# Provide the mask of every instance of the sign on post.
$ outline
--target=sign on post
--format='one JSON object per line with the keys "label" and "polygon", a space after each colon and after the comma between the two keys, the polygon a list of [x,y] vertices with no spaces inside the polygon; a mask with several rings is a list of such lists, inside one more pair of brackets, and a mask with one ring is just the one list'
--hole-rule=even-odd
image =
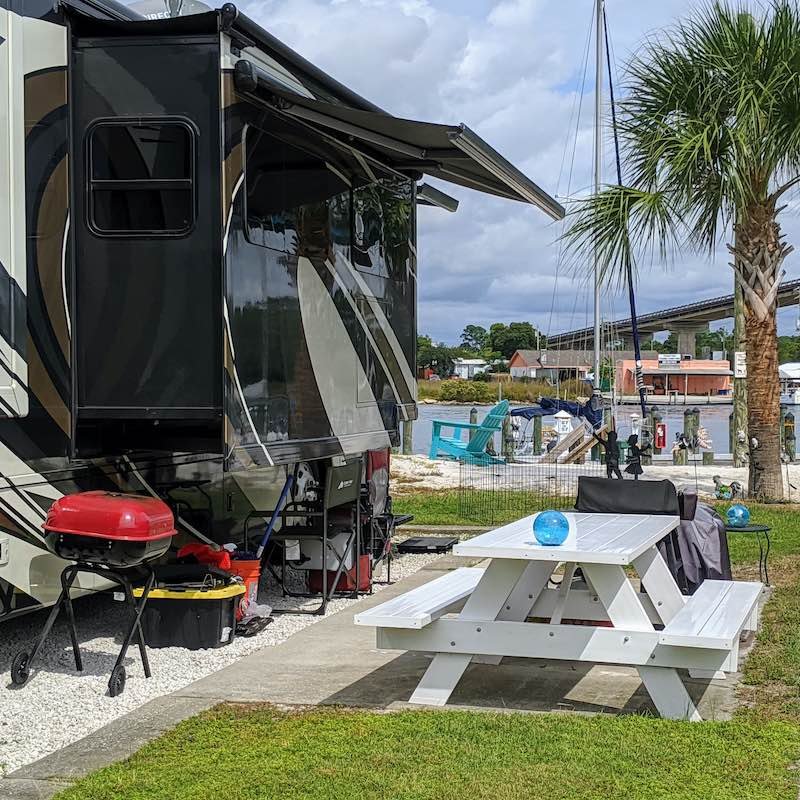
{"label": "sign on post", "polygon": [[659,367],[679,366],[681,362],[682,358],[681,354],[658,354],[658,361]]}
{"label": "sign on post", "polygon": [[736,351],[734,354],[734,378],[747,378],[746,352],[742,351]]}

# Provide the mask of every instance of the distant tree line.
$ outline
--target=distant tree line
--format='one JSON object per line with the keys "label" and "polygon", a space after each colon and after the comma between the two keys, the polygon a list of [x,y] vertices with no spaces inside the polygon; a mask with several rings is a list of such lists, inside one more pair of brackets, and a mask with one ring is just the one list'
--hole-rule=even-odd
{"label": "distant tree line", "polygon": [[494,323],[487,329],[482,326],[472,324],[466,325],[460,337],[460,344],[452,347],[443,342],[434,342],[430,336],[420,335],[417,339],[417,366],[421,369],[430,369],[442,378],[452,374],[455,358],[481,358],[490,363],[490,367],[498,371],[507,370],[507,362],[516,350],[545,348],[547,339],[529,322],[512,322],[507,324],[503,323]]}
{"label": "distant tree line", "polygon": [[[442,378],[448,377],[453,373],[454,361],[458,358],[484,358],[490,365],[489,371],[505,371],[509,368],[507,362],[517,350],[542,350],[547,348],[547,338],[530,322],[494,323],[488,328],[470,323],[463,328],[458,345],[449,345],[443,342],[435,342],[429,335],[420,335],[417,339],[417,365],[419,369],[430,369]],[[716,330],[701,331],[696,334],[696,358],[710,357],[710,353],[721,350],[725,359],[732,360],[734,347],[732,332],[720,328]],[[778,341],[779,363],[800,361],[800,336],[779,336]],[[671,332],[663,342],[642,337],[641,348],[662,353],[678,353],[678,337]]]}

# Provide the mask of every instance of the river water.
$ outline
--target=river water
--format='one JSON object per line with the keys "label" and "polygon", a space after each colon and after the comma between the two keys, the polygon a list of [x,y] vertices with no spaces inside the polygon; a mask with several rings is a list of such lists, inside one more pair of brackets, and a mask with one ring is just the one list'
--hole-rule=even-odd
{"label": "river water", "polygon": [[[412,449],[415,454],[427,454],[430,446],[433,419],[468,422],[471,405],[419,404],[419,419],[414,424],[412,442]],[[711,448],[716,453],[729,453],[729,419],[732,409],[731,405],[715,405],[713,406],[700,406],[700,424],[708,431],[711,441]],[[658,406],[666,427],[667,451],[671,447],[677,433],[683,432],[683,406]],[[616,411],[617,427],[620,433],[620,439],[624,440],[631,433],[631,417],[635,414],[640,416],[641,412],[636,406],[619,406]],[[480,422],[491,407],[478,405],[478,421]],[[553,416],[545,416],[543,420],[544,427],[554,427]],[[452,431],[444,430],[445,435],[451,435]],[[499,436],[495,440],[499,451]]]}

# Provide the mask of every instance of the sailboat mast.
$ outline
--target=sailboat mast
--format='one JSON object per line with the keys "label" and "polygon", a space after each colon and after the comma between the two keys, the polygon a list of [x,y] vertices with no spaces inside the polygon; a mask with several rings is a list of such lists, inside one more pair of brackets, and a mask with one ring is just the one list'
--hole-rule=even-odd
{"label": "sailboat mast", "polygon": [[[596,196],[600,191],[602,163],[602,85],[604,46],[604,0],[595,0],[596,60],[594,140],[594,192]],[[601,309],[600,305],[601,287],[601,280],[598,255],[595,249],[594,260],[594,354],[593,364],[594,372],[594,388],[600,390]]]}

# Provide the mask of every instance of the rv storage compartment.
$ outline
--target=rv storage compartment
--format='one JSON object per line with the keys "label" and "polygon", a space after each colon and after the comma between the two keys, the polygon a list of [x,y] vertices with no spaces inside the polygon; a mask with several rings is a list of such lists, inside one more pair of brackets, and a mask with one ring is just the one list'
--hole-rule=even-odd
{"label": "rv storage compartment", "polygon": [[[231,643],[235,637],[236,613],[246,589],[242,584],[232,584],[221,588],[188,590],[155,589],[151,591],[142,619],[142,627],[147,645],[154,648],[181,647],[192,650],[217,648]],[[138,596],[142,590],[135,590],[134,594]]]}
{"label": "rv storage compartment", "polygon": [[167,551],[175,532],[172,512],[164,502],[156,498],[102,491],[91,491],[64,496],[53,503],[44,524],[46,545],[53,553],[65,559],[113,567],[128,567],[157,558]]}

